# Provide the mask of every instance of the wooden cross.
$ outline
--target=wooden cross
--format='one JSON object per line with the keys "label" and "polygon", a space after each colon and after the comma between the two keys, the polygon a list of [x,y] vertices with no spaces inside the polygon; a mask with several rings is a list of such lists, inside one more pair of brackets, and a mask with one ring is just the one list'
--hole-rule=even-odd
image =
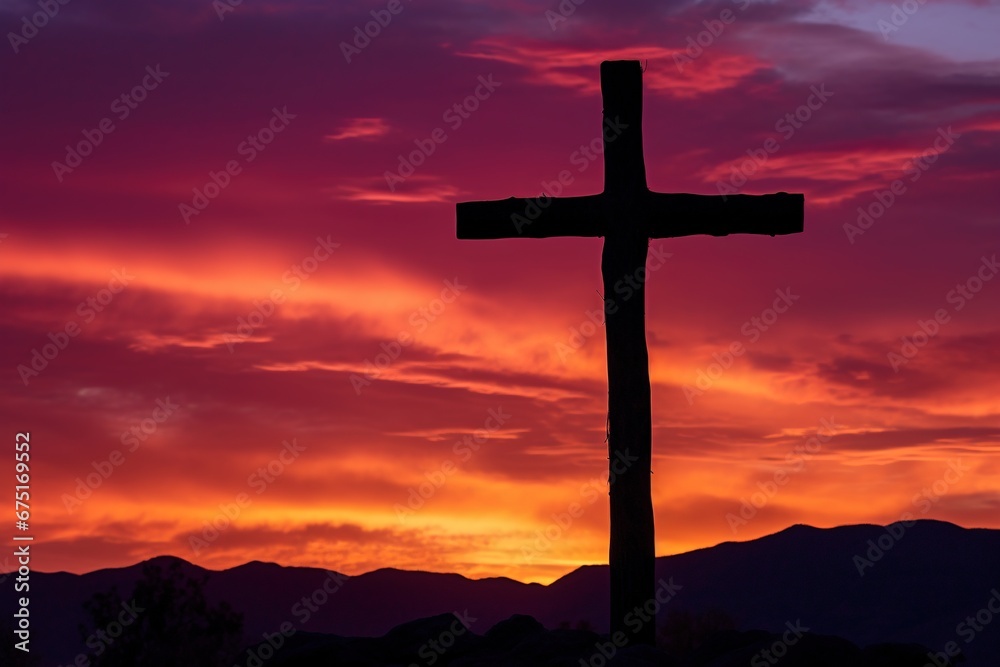
{"label": "wooden cross", "polygon": [[[644,294],[645,269],[649,239],[704,234],[718,236],[739,233],[776,235],[803,232],[804,195],[792,194],[711,196],[652,192],[647,188],[642,143],[642,70],[638,61],[608,61],[601,63],[604,151],[604,191],[597,195],[564,198],[550,197],[457,203],[457,235],[459,239],[536,238],[563,236],[605,237],[602,260],[608,371],[608,445],[611,465],[621,460],[635,460],[624,472],[610,477],[610,616],[612,632],[624,632],[632,643],[654,644],[656,623],[646,622],[637,628],[638,609],[654,607],[654,522],[651,495],[651,401],[645,333]],[[625,276],[638,277],[639,288],[627,299],[614,301],[614,285]]]}

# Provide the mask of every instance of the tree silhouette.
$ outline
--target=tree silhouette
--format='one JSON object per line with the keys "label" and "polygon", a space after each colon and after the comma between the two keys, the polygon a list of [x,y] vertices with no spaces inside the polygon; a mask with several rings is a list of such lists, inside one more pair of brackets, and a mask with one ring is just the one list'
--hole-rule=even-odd
{"label": "tree silhouette", "polygon": [[224,667],[232,664],[243,643],[243,617],[224,602],[215,607],[209,606],[204,594],[205,577],[195,579],[184,574],[179,563],[173,562],[166,571],[157,563],[149,562],[143,566],[143,577],[137,582],[130,598],[123,600],[114,586],[109,592],[95,594],[83,607],[91,618],[91,627],[80,625],[80,632],[88,648],[93,651],[91,663],[94,667],[174,667],[182,664],[188,667]]}

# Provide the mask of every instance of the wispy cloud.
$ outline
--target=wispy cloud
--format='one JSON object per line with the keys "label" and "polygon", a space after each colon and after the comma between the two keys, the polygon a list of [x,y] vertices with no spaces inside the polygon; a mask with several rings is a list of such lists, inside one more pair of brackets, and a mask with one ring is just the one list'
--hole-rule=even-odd
{"label": "wispy cloud", "polygon": [[351,119],[334,132],[323,137],[329,141],[338,141],[350,139],[373,140],[388,134],[391,128],[384,118],[355,118]]}
{"label": "wispy cloud", "polygon": [[426,177],[422,178],[412,177],[417,183],[403,190],[389,191],[382,179],[371,182],[366,181],[352,184],[342,184],[330,189],[336,198],[348,201],[382,204],[421,203],[430,203],[435,202],[444,203],[457,201],[460,191],[457,187],[440,183],[438,179]]}

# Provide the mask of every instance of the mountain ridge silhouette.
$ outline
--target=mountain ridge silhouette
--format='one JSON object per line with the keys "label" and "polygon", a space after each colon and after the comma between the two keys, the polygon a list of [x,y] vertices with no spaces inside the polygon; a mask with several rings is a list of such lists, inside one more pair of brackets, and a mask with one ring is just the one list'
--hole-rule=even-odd
{"label": "mountain ridge silhouette", "polygon": [[[954,632],[957,624],[983,607],[1000,584],[1000,530],[962,527],[942,521],[921,520],[910,526],[865,524],[820,528],[799,524],[747,542],[730,541],[684,553],[656,558],[656,579],[682,586],[662,612],[724,610],[741,630],[779,631],[788,622],[800,621],[814,633],[843,637],[861,646],[884,642],[919,643],[940,651],[947,641],[958,641],[969,659],[969,667],[1000,653],[1000,616],[967,646]],[[478,620],[472,631],[481,634],[500,621],[522,614],[531,616],[550,629],[583,622],[600,632],[607,632],[608,566],[584,565],[546,585],[498,577],[472,579],[460,574],[382,568],[350,577],[331,570],[254,561],[223,570],[209,570],[173,556],[159,556],[124,568],[106,568],[84,574],[32,572],[32,610],[37,646],[51,647],[55,658],[67,663],[84,647],[71,630],[86,620],[80,608],[85,598],[114,586],[126,597],[146,562],[167,566],[176,561],[191,576],[207,576],[205,591],[209,601],[226,601],[245,615],[246,635],[258,638],[289,620],[298,631],[352,637],[378,637],[410,621],[466,610]],[[861,575],[854,559],[876,544],[889,545],[890,530],[902,535]],[[294,606],[325,585],[333,591],[307,616]]]}

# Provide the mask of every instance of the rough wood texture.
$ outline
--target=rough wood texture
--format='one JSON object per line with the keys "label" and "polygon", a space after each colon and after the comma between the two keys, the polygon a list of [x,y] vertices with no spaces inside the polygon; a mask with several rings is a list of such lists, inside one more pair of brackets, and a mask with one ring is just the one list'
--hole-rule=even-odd
{"label": "rough wood texture", "polygon": [[605,302],[609,398],[608,407],[608,445],[610,462],[629,462],[623,473],[609,475],[611,536],[609,549],[611,630],[624,632],[633,642],[654,644],[656,623],[644,623],[637,628],[625,618],[636,607],[642,608],[652,596],[654,585],[655,543],[651,490],[651,402],[644,314],[644,280],[629,299],[616,298],[614,285],[625,276],[636,276],[646,263],[648,239],[644,225],[634,223],[645,218],[642,211],[647,193],[641,131],[642,98],[641,69],[636,61],[602,62],[601,75],[605,123],[612,121],[623,127],[621,135],[605,139],[605,215],[608,221],[602,261]]}
{"label": "rough wood texture", "polygon": [[627,300],[616,296],[614,285],[626,275],[643,278],[649,239],[704,234],[719,236],[741,233],[777,235],[803,231],[804,196],[795,194],[713,196],[657,193],[647,190],[642,144],[642,71],[637,61],[614,61],[601,63],[604,130],[605,189],[601,195],[563,198],[519,199],[458,203],[457,208],[458,239],[535,238],[558,236],[605,236],[602,263],[605,303],[609,394],[608,409],[608,448],[612,469],[610,477],[611,533],[609,555],[611,584],[610,622],[613,632],[623,632],[627,643],[655,643],[656,620],[642,621],[655,607],[655,539],[651,492],[651,397],[644,318],[644,280],[636,280],[640,285]]}

